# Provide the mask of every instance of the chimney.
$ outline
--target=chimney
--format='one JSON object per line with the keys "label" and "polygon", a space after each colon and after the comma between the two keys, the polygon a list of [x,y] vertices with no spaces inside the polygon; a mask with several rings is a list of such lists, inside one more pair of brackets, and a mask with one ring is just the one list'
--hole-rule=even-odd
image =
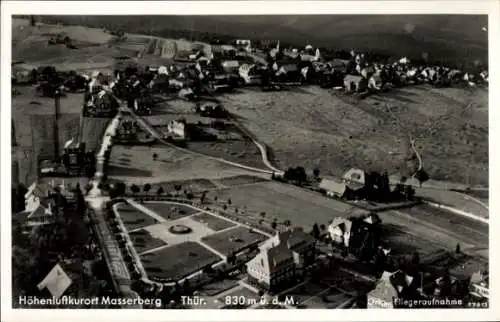
{"label": "chimney", "polygon": [[53,129],[54,151],[54,160],[58,160],[60,158],[59,151],[59,130],[60,108],[60,99],[59,90],[56,90],[54,98],[54,124]]}

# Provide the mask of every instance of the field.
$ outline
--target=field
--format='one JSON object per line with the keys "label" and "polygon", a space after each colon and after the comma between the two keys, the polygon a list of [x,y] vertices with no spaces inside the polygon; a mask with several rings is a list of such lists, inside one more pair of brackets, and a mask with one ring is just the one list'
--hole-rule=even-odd
{"label": "field", "polygon": [[175,220],[184,217],[189,216],[197,212],[195,209],[181,205],[174,205],[166,203],[158,203],[148,202],[143,206],[151,210],[160,216],[167,220]]}
{"label": "field", "polygon": [[177,280],[216,262],[220,260],[220,258],[197,243],[195,242],[186,242],[158,250],[160,251],[145,254],[141,256],[142,263],[150,279],[160,279]]}
{"label": "field", "polygon": [[223,254],[227,255],[241,251],[266,239],[265,236],[253,231],[252,232],[247,228],[242,227],[238,227],[233,229],[228,230],[208,236],[202,238],[202,241],[211,247]]}
{"label": "field", "polygon": [[441,190],[437,191],[434,189],[417,189],[417,195],[425,198],[431,201],[435,201],[473,214],[485,218],[489,218],[488,193],[486,190],[486,197],[482,191],[469,193],[461,193],[453,191],[445,191]]}
{"label": "field", "polygon": [[152,237],[146,230],[142,229],[138,230],[128,233],[132,241],[133,245],[136,250],[138,254],[147,251],[163,246],[168,245],[161,240],[157,238]]}
{"label": "field", "polygon": [[260,182],[265,181],[265,180],[259,177],[244,175],[240,175],[242,176],[237,176],[219,179],[214,181],[224,186],[230,187],[248,184],[252,184]]}
{"label": "field", "polygon": [[[137,184],[165,182],[168,181],[181,181],[201,178],[208,179],[217,179],[239,175],[259,175],[247,170],[234,167],[220,162],[184,152],[167,146],[154,146],[150,147],[138,146],[123,146],[117,145],[113,147],[110,158],[109,171],[109,178]],[[159,158],[155,161],[152,156],[155,152]]]}
{"label": "field", "polygon": [[340,216],[346,217],[353,215],[352,206],[325,197],[319,194],[300,189],[295,187],[275,182],[263,182],[249,185],[238,186],[228,189],[222,189],[215,191],[211,191],[206,195],[212,199],[215,195],[220,201],[231,199],[232,206],[247,210],[259,214],[262,212],[266,213],[265,218],[269,219],[274,218],[281,222],[286,220],[290,220],[293,226],[301,226],[308,230],[315,222],[319,224],[326,224],[335,217]]}
{"label": "field", "polygon": [[[13,147],[13,159],[19,162],[19,180],[25,184],[30,184],[37,178],[37,157],[42,156],[52,156],[54,152],[53,136],[54,116],[54,99],[36,96],[32,87],[22,86],[15,86],[21,94],[12,97],[12,116],[15,132],[15,142],[17,146]],[[60,105],[61,116],[59,122],[59,148],[61,153],[65,142],[71,139],[86,143],[86,150],[97,150],[102,136],[109,121],[105,118],[87,118],[81,117],[81,108],[83,100],[82,94],[69,94],[65,97],[61,98]]]}
{"label": "field", "polygon": [[128,204],[124,204],[122,203],[115,206],[116,211],[122,220],[126,228],[130,231],[148,226],[153,225],[158,222],[153,218],[134,207]]}
{"label": "field", "polygon": [[487,62],[487,37],[480,27],[488,25],[487,15],[472,15],[465,17],[461,15],[366,15],[361,19],[355,15],[331,16],[327,15],[303,16],[292,15],[268,16],[188,16],[135,16],[125,20],[119,16],[45,16],[41,18],[45,21],[97,27],[109,26],[129,32],[146,33],[169,38],[185,38],[192,37],[205,40],[212,38],[234,39],[235,37],[252,38],[256,35],[265,35],[265,39],[279,39],[284,43],[289,43],[299,47],[306,43],[311,43],[321,46],[336,44],[337,48],[349,49],[354,48],[384,53],[388,55],[405,56],[412,58],[421,58],[422,52],[428,52],[430,59],[453,63],[460,63],[466,60],[471,63],[477,59]]}
{"label": "field", "polygon": [[[246,89],[237,94],[226,95],[222,100],[225,108],[241,119],[242,123],[264,143],[272,148],[278,167],[285,169],[290,166],[303,165],[309,172],[317,166],[323,174],[339,176],[352,167],[377,170],[387,169],[390,173],[407,172],[411,165],[406,160],[410,152],[407,134],[411,133],[422,156],[425,168],[433,179],[488,185],[488,115],[486,90],[431,89],[425,86],[413,86],[377,95],[361,100],[313,87],[309,87],[285,92],[256,93]],[[386,103],[391,107],[391,113],[387,112]]]}
{"label": "field", "polygon": [[472,255],[476,254],[482,256],[487,253],[488,245],[488,227],[469,219],[444,211],[426,206],[419,206],[406,209],[386,211],[378,213],[387,232],[386,239],[390,242],[390,246],[394,248],[396,252],[402,252],[417,251],[423,254],[429,254],[441,248],[450,251],[454,251],[457,244],[460,244],[462,250]]}
{"label": "field", "polygon": [[215,217],[206,213],[200,213],[190,218],[192,219],[199,222],[204,224],[205,225],[210,229],[217,232],[218,231],[226,229],[235,226],[235,224],[226,220],[221,219],[217,217]]}
{"label": "field", "polygon": [[249,140],[235,140],[233,141],[198,142],[188,142],[187,148],[190,150],[214,157],[223,158],[227,160],[252,167],[265,169],[265,166],[262,161],[261,153],[255,144]]}

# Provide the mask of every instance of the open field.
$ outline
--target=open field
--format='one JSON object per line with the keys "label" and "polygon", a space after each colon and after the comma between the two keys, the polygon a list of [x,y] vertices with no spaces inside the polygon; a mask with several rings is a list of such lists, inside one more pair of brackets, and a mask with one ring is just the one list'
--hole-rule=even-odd
{"label": "open field", "polygon": [[256,183],[251,185],[237,186],[230,189],[223,189],[209,192],[208,195],[212,200],[215,195],[220,201],[231,199],[233,206],[241,209],[245,208],[249,211],[257,213],[266,212],[266,219],[277,218],[279,222],[290,220],[293,226],[301,226],[308,230],[315,222],[319,224],[326,224],[335,217],[340,216],[347,217],[353,215],[351,211],[354,207],[309,191],[288,185],[270,181],[268,182]]}
{"label": "open field", "polygon": [[45,16],[41,18],[45,21],[97,27],[109,26],[129,32],[148,33],[163,37],[181,38],[194,37],[198,39],[207,40],[214,37],[228,39],[236,37],[254,37],[261,34],[264,39],[276,39],[299,46],[305,43],[313,43],[319,46],[337,44],[337,48],[367,50],[384,53],[388,55],[407,56],[420,59],[422,52],[428,52],[430,59],[453,63],[477,60],[487,61],[487,37],[480,27],[488,25],[487,16],[438,15],[440,16],[416,15],[395,16],[391,15],[368,15],[360,19],[355,15],[330,16],[326,15],[304,16],[291,15],[269,16],[159,16],[155,17],[135,16],[124,20],[118,16]]}
{"label": "open field", "polygon": [[[256,173],[247,170],[238,168],[199,156],[193,155],[170,147],[162,146],[154,146],[150,147],[140,146],[123,146],[117,145],[113,147],[110,158],[109,173],[109,178],[138,184],[163,182],[168,181],[179,181],[202,178],[209,179],[217,179],[239,175],[251,175]],[[158,160],[154,161],[152,156],[155,152],[158,156]]]}
{"label": "open field", "polygon": [[426,205],[420,205],[407,209],[400,210],[403,212],[408,214],[413,217],[423,221],[432,221],[432,223],[444,229],[448,230],[461,237],[465,242],[472,243],[479,247],[483,247],[487,248],[489,243],[489,229],[488,225],[481,223],[465,217],[458,216],[445,210],[439,209]]}
{"label": "open field", "polygon": [[188,142],[187,149],[207,155],[224,159],[241,164],[257,168],[265,168],[260,151],[252,141],[248,140],[234,140],[229,141],[201,142]]}
{"label": "open field", "polygon": [[195,209],[181,205],[172,205],[172,204],[157,202],[159,203],[149,202],[142,205],[151,210],[160,216],[167,220],[175,220],[184,217],[189,216],[197,212]]}
{"label": "open field", "polygon": [[482,256],[488,248],[488,229],[486,225],[482,228],[477,226],[480,224],[469,219],[426,206],[419,206],[408,210],[403,209],[380,212],[378,214],[384,225],[391,227],[389,233],[386,239],[390,242],[390,246],[400,250],[406,252],[410,249],[424,253],[432,253],[438,247],[451,251],[454,251],[457,244],[461,244],[461,249],[465,252],[470,252]]}
{"label": "open field", "polygon": [[146,214],[134,207],[128,204],[124,203],[120,203],[115,206],[116,211],[122,220],[125,226],[129,231],[137,229],[156,224],[157,222],[155,219]]}
{"label": "open field", "polygon": [[[54,116],[54,99],[36,96],[33,86],[15,86],[21,94],[12,97],[12,116],[15,132],[15,142],[17,146],[13,148],[13,159],[17,159],[19,164],[19,180],[25,184],[29,184],[35,180],[37,175],[37,160],[39,156],[52,156],[54,152],[53,136]],[[59,148],[61,153],[66,141],[72,138],[87,143],[87,150],[96,150],[109,119],[87,118],[81,118],[81,108],[83,100],[82,94],[69,94],[60,100],[60,108],[61,114],[59,122]]]}
{"label": "open field", "polygon": [[202,238],[202,241],[211,247],[225,255],[229,255],[232,253],[236,253],[243,250],[252,245],[255,245],[267,238],[263,235],[244,227],[238,227],[233,229],[228,230],[208,236]]}
{"label": "open field", "polygon": [[217,232],[218,231],[226,229],[235,226],[235,224],[226,220],[216,217],[213,216],[206,213],[201,213],[191,217],[194,220],[204,224],[205,225],[210,229]]}
{"label": "open field", "polygon": [[168,247],[155,252],[145,254],[141,256],[142,263],[150,279],[173,280],[177,280],[216,262],[220,260],[220,258],[196,242],[187,242]]}
{"label": "open field", "polygon": [[422,257],[442,249],[440,246],[429,240],[407,231],[403,228],[393,224],[383,224],[382,231],[382,238],[387,241],[391,249],[392,254],[397,255],[403,255],[412,254],[417,251]]}
{"label": "open field", "polygon": [[451,191],[428,189],[416,189],[417,195],[438,203],[450,206],[475,215],[486,218],[489,218],[488,198],[488,193],[486,190],[486,199],[484,199],[484,192],[471,193],[471,195],[467,195],[470,193],[462,193]]}
{"label": "open field", "polygon": [[242,176],[237,176],[224,178],[215,180],[214,181],[221,185],[229,187],[255,183],[259,182],[266,181],[266,180],[259,177],[244,175],[240,175]]}
{"label": "open field", "polygon": [[[370,97],[364,100],[336,95],[320,88],[310,87],[284,92],[259,93],[245,90],[238,94],[224,95],[223,100],[224,106],[239,119],[261,141],[272,148],[279,168],[301,165],[310,171],[317,166],[323,174],[340,176],[351,167],[378,170],[387,169],[390,173],[407,172],[410,165],[406,162],[409,152],[408,132],[417,138],[416,145],[423,158],[425,168],[433,179],[486,185],[488,181],[488,131],[487,90],[477,89],[458,95],[456,89],[431,89],[426,86],[413,86]],[[386,103],[391,107],[391,113],[387,112]],[[470,100],[475,104],[469,105]]]}
{"label": "open field", "polygon": [[165,242],[157,238],[152,237],[150,233],[143,229],[139,230],[128,233],[131,239],[134,247],[139,254],[145,251],[147,251],[158,247],[167,245]]}

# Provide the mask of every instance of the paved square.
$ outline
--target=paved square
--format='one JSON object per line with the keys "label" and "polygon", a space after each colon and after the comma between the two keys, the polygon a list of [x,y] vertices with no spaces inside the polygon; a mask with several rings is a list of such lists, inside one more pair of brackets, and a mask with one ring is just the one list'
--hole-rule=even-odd
{"label": "paved square", "polygon": [[[203,224],[199,222],[188,217],[184,217],[179,219],[167,222],[149,226],[143,229],[148,231],[154,237],[162,240],[168,244],[173,245],[189,241],[197,241],[206,236],[210,235],[214,233],[214,231],[210,229]],[[170,232],[169,228],[175,225],[183,225],[189,227],[191,230],[191,232],[184,234],[175,234]]]}

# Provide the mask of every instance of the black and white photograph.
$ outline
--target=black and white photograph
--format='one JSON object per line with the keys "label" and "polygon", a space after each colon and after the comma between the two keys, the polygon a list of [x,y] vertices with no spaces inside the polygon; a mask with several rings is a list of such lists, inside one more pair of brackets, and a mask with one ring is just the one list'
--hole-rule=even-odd
{"label": "black and white photograph", "polygon": [[[491,28],[498,31],[487,8],[499,9],[496,1],[479,1],[478,10],[467,13],[420,13],[417,4],[403,14],[368,12],[360,5],[346,13],[322,13],[320,1],[316,13],[270,13],[253,3],[261,13],[217,11],[224,1],[192,13],[179,11],[178,7],[199,8],[206,2],[182,1],[170,12],[168,2],[156,1],[150,15],[127,10],[99,12],[98,1],[86,4],[89,13],[58,13],[56,1],[43,10],[25,8],[2,16],[2,29],[7,28],[8,45],[2,30],[2,94],[10,99],[2,107],[2,181],[10,175],[10,209],[6,190],[2,190],[2,268],[2,295],[11,311],[50,312],[64,309],[118,313],[109,319],[131,319],[129,310],[140,310],[158,319],[177,313],[175,320],[190,319],[189,310],[208,310],[197,318],[209,317],[212,311],[239,319],[312,319],[312,310],[342,310],[348,319],[352,311],[373,318],[372,309],[387,314],[406,312],[398,320],[413,319],[410,312],[438,311],[424,319],[500,318],[490,299],[490,179],[490,98]],[[115,1],[107,6],[126,7],[129,1]],[[446,1],[448,10],[454,10],[454,1]],[[336,1],[325,1],[334,11]]]}

